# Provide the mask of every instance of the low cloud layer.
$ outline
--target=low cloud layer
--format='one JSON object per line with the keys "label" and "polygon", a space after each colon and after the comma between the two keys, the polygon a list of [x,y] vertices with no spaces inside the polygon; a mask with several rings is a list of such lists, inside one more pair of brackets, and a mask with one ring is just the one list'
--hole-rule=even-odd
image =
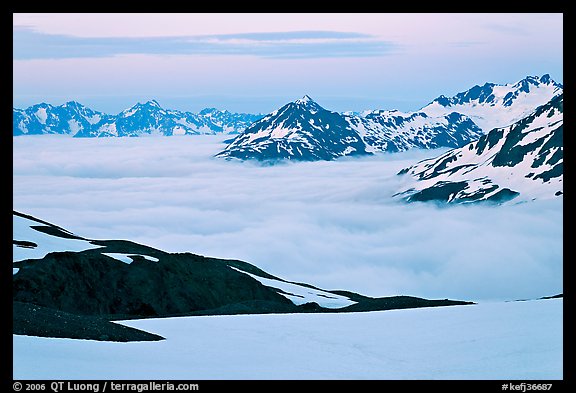
{"label": "low cloud layer", "polygon": [[128,239],[166,250],[245,260],[285,279],[310,283],[325,289],[347,289],[373,296],[403,295],[470,300],[522,299],[562,293],[563,257],[562,200],[542,201],[501,207],[463,206],[440,208],[426,204],[405,205],[390,196],[402,187],[403,179],[395,174],[401,169],[438,152],[415,151],[331,162],[299,163],[271,166],[225,161],[211,157],[222,148],[222,137],[206,136],[193,137],[82,139],[42,136],[14,138],[14,208],[54,223],[83,236],[102,239]]}

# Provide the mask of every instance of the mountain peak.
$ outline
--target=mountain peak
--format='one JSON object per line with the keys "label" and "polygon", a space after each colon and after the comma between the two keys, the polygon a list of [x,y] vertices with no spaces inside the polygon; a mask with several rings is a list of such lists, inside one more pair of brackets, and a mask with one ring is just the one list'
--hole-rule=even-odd
{"label": "mountain peak", "polygon": [[551,82],[552,80],[549,74],[545,74],[540,77],[540,82],[543,83],[547,84]]}
{"label": "mountain peak", "polygon": [[342,156],[371,154],[366,151],[366,146],[356,131],[352,129],[348,122],[341,114],[325,110],[307,95],[300,99],[290,102],[259,120],[251,124],[222,151],[215,156],[220,157],[245,160],[252,159],[272,162],[285,159],[305,161],[332,160]]}
{"label": "mountain peak", "polygon": [[305,105],[310,104],[315,104],[315,102],[310,96],[306,95],[303,96],[303,97],[295,101],[296,104],[301,104]]}
{"label": "mountain peak", "polygon": [[142,102],[138,102],[131,107],[125,110],[124,112],[138,110],[136,109],[145,108],[154,108],[161,109],[160,105],[156,100],[152,99],[147,101],[143,103]]}
{"label": "mountain peak", "polygon": [[206,115],[211,114],[219,111],[217,110],[219,109],[212,107],[202,109],[199,113],[201,115]]}
{"label": "mountain peak", "polygon": [[325,109],[322,107],[309,96],[305,94],[303,97],[288,104],[285,106],[293,109],[309,111],[313,114]]}
{"label": "mountain peak", "polygon": [[148,106],[152,106],[154,107],[161,108],[160,104],[157,101],[153,99],[154,100],[150,100],[148,101],[143,105]]}
{"label": "mountain peak", "polygon": [[514,86],[526,86],[529,84],[536,86],[540,86],[541,84],[546,85],[552,85],[558,87],[563,87],[560,83],[555,82],[551,77],[550,74],[546,73],[541,76],[532,76],[530,75],[521,80],[517,82]]}
{"label": "mountain peak", "polygon": [[77,107],[75,108],[83,107],[83,105],[76,101],[70,100],[72,101],[68,101],[61,106],[66,107]]}

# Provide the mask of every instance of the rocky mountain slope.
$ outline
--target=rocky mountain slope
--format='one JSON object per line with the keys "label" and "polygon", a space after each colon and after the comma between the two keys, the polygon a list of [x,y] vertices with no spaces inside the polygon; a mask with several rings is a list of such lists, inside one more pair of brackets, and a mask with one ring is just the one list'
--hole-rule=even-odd
{"label": "rocky mountain slope", "polygon": [[464,203],[486,201],[501,203],[511,200],[520,201],[557,197],[563,195],[563,94],[555,97],[525,117],[507,127],[495,128],[478,140],[460,148],[451,150],[435,158],[422,161],[399,172],[409,179],[403,190],[398,195],[408,201],[437,201],[449,203]]}
{"label": "rocky mountain slope", "polygon": [[267,273],[247,262],[205,257],[190,253],[170,253],[126,240],[97,240],[81,237],[53,224],[19,212],[13,212],[13,273],[14,333],[116,341],[149,340],[161,339],[141,332],[117,329],[108,321],[137,318],[200,315],[366,311],[465,304],[469,302],[445,300],[430,300],[406,296],[374,298],[343,290],[324,290],[309,284],[288,281]]}

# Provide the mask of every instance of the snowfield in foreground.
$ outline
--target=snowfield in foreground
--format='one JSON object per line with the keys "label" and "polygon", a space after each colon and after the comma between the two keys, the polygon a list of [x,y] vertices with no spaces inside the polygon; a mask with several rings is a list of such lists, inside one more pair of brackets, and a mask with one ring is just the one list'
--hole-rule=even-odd
{"label": "snowfield in foreground", "polygon": [[53,339],[13,335],[13,379],[330,379],[497,379],[546,380],[563,378],[563,299],[518,302],[489,302],[476,305],[344,314],[292,314],[191,317],[126,321],[122,324],[159,334],[168,339],[158,342],[117,343],[64,339]]}

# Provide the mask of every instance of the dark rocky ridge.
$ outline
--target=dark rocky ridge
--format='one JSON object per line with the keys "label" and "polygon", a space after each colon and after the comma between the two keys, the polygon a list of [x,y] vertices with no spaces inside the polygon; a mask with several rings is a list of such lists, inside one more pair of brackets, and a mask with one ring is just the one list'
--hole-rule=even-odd
{"label": "dark rocky ridge", "polygon": [[[126,240],[94,240],[83,238],[54,225],[14,211],[14,215],[31,220],[29,229],[64,239],[82,240],[100,247],[79,251],[50,252],[40,259],[27,259],[12,263],[19,271],[13,275],[14,333],[52,337],[63,337],[113,341],[130,341],[157,340],[162,338],[135,329],[127,330],[109,321],[128,319],[181,316],[321,312],[352,312],[472,304],[468,302],[446,300],[430,300],[405,296],[373,298],[346,291],[324,291],[337,295],[346,296],[356,304],[335,309],[323,307],[314,302],[297,305],[283,295],[281,290],[265,285],[245,272],[259,277],[286,282],[246,262],[205,257],[190,253],[170,253]],[[133,261],[129,264],[112,257],[110,253],[128,255]],[[321,290],[309,284],[290,282],[314,290]],[[18,239],[17,248],[27,239]]]}
{"label": "dark rocky ridge", "polygon": [[111,322],[101,317],[76,315],[28,303],[13,301],[13,334],[33,336],[63,338],[86,339],[90,340],[122,342],[139,341],[156,341],[163,340],[163,337],[119,324]]}

